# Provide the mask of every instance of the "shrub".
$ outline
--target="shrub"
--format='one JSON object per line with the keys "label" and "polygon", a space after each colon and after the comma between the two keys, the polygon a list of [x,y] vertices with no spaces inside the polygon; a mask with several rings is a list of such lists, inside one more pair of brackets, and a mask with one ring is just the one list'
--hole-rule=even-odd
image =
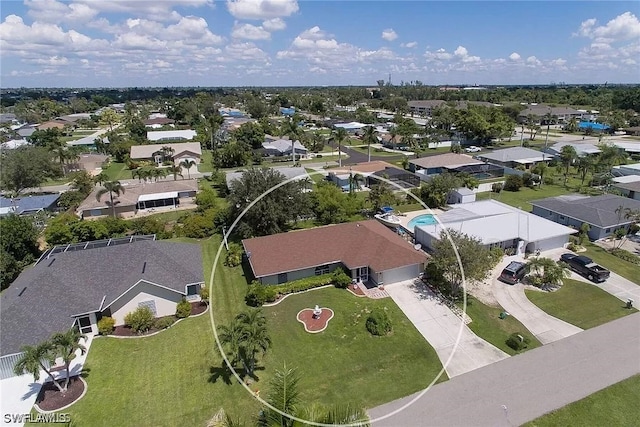
{"label": "shrub", "polygon": [[502,191],[503,187],[503,183],[499,182],[497,182],[492,184],[491,191],[495,193],[499,193]]}
{"label": "shrub", "polygon": [[191,305],[187,300],[183,298],[177,305],[176,308],[176,317],[179,318],[184,318],[188,317],[191,313]]}
{"label": "shrub", "polygon": [[247,305],[254,307],[258,307],[265,303],[267,299],[266,291],[265,286],[259,283],[255,282],[251,285],[250,285],[245,296],[245,301]]}
{"label": "shrub", "polygon": [[517,175],[508,175],[504,186],[504,190],[509,191],[519,191],[522,186],[523,186],[523,182],[522,177],[521,177]]}
{"label": "shrub", "polygon": [[570,235],[569,238],[569,242],[570,244],[579,245],[580,243],[580,239],[578,236],[574,235]]}
{"label": "shrub", "polygon": [[344,289],[348,287],[352,280],[342,268],[337,268],[333,273],[332,281],[335,287],[338,288]]}
{"label": "shrub", "polygon": [[156,329],[163,330],[161,329],[166,329],[172,325],[177,319],[173,316],[166,316],[168,317],[163,317],[156,320],[154,325]]}
{"label": "shrub", "polygon": [[125,317],[125,324],[137,332],[141,333],[147,331],[154,325],[155,319],[153,313],[150,308],[145,306],[141,306],[132,312],[128,313]]}
{"label": "shrub", "polygon": [[209,290],[206,286],[202,286],[199,293],[201,300],[203,303],[208,304],[209,302]]}
{"label": "shrub", "polygon": [[232,242],[229,246],[229,250],[226,255],[225,261],[225,265],[231,267],[235,267],[241,264],[242,260],[242,253],[243,251],[241,246]]}
{"label": "shrub", "polygon": [[115,321],[113,318],[109,317],[103,317],[97,322],[99,333],[102,335],[107,335],[112,334],[115,328]]}
{"label": "shrub", "polygon": [[640,265],[640,257],[637,256],[631,252],[623,249],[617,248],[619,249],[611,249],[609,252],[613,255],[623,260],[630,262],[634,264]]}
{"label": "shrub", "polygon": [[498,247],[494,247],[490,249],[489,253],[492,265],[494,266],[498,264],[502,259],[504,255],[504,251],[502,248]]}
{"label": "shrub", "polygon": [[556,180],[555,177],[551,176],[545,176],[543,180],[543,183],[546,185],[554,185],[556,184]]}
{"label": "shrub", "polygon": [[322,286],[328,285],[333,283],[333,273],[330,273],[322,275],[309,277],[274,286],[269,286],[277,293],[282,294],[286,294],[298,292]]}
{"label": "shrub", "polygon": [[640,225],[633,223],[635,224],[631,224],[629,228],[629,233],[631,234],[635,234],[639,232],[640,230]]}
{"label": "shrub", "polygon": [[182,228],[182,234],[187,237],[200,239],[210,237],[214,232],[214,220],[215,212],[213,209],[209,209],[201,213],[191,213],[181,218]]}
{"label": "shrub", "polygon": [[392,331],[392,327],[391,322],[385,310],[378,309],[374,309],[369,316],[366,321],[366,327],[369,332],[374,335],[379,336],[383,336],[388,334]]}
{"label": "shrub", "polygon": [[519,351],[528,347],[530,340],[526,337],[518,333],[512,333],[506,341],[506,344],[515,351]]}
{"label": "shrub", "polygon": [[576,252],[578,248],[578,245],[572,242],[571,242],[567,245],[567,249],[571,251]]}

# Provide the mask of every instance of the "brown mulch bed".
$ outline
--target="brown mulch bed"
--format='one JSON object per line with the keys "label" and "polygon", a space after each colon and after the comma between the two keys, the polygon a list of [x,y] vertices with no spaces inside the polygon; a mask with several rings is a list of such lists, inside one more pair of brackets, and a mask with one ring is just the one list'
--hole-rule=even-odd
{"label": "brown mulch bed", "polygon": [[314,332],[322,330],[326,327],[329,321],[333,316],[333,312],[331,309],[323,308],[321,313],[319,317],[315,318],[313,316],[313,309],[305,309],[298,313],[297,317],[299,321],[303,322],[308,332]]}
{"label": "brown mulch bed", "polygon": [[42,411],[54,411],[64,407],[72,403],[81,397],[85,387],[79,376],[72,376],[67,390],[63,395],[52,382],[48,382],[43,385],[35,402]]}
{"label": "brown mulch bed", "polygon": [[207,305],[203,302],[199,301],[200,302],[191,302],[191,316],[196,315],[203,313],[207,309]]}
{"label": "brown mulch bed", "polygon": [[348,286],[348,289],[352,292],[357,295],[364,296],[366,295],[362,289],[358,286],[352,284]]}

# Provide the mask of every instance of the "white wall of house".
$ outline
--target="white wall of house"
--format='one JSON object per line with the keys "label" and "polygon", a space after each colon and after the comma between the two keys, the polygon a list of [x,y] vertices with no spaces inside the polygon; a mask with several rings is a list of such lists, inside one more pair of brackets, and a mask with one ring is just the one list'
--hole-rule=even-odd
{"label": "white wall of house", "polygon": [[183,295],[177,292],[148,283],[148,282],[141,281],[127,291],[110,306],[111,314],[115,321],[116,326],[123,325],[125,316],[138,308],[139,304],[148,301],[154,301],[156,310],[156,317],[166,316],[175,314],[177,303],[182,299]]}
{"label": "white wall of house", "polygon": [[195,162],[195,165],[193,166],[187,171],[183,166],[182,171],[183,174],[192,173],[197,173],[198,171],[197,165],[200,163],[200,158],[191,153],[186,152],[178,155],[174,157],[174,163],[176,166],[180,166],[180,163],[185,160],[190,160]]}

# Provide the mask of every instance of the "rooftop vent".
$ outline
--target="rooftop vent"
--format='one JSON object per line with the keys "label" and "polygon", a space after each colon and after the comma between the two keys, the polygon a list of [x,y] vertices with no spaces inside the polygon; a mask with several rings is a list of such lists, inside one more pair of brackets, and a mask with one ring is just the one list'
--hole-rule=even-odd
{"label": "rooftop vent", "polygon": [[143,264],[142,270],[142,274],[144,274],[146,269],[147,262],[145,261]]}
{"label": "rooftop vent", "polygon": [[55,262],[55,258],[53,258],[47,266],[48,267],[49,267]]}
{"label": "rooftop vent", "polygon": [[19,297],[22,296],[25,291],[26,291],[27,287],[24,287],[20,292],[18,295]]}

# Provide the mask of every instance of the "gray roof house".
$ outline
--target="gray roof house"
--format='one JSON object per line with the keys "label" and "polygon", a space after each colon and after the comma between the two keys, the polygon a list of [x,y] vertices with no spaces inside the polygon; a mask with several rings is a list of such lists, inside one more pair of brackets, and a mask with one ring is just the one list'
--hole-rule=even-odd
{"label": "gray roof house", "polygon": [[640,180],[636,181],[616,183],[612,184],[613,188],[614,188],[621,192],[621,194],[632,199],[640,201]]}
{"label": "gray roof house", "polygon": [[625,217],[625,209],[640,210],[640,201],[625,197],[609,194],[591,197],[576,194],[574,195],[566,195],[531,201],[533,208],[532,213],[546,219],[578,229],[584,223],[590,224],[589,239],[594,240],[602,239],[609,236],[620,228],[628,229],[632,221]]}
{"label": "gray roof house", "polygon": [[586,155],[591,155],[600,153],[601,151],[598,147],[592,144],[586,143],[559,142],[551,146],[547,149],[546,153],[550,154],[554,156],[559,156],[564,146],[573,146],[578,156],[582,157]]}
{"label": "gray roof house", "polygon": [[514,168],[523,164],[527,170],[538,162],[551,160],[551,156],[539,151],[524,147],[512,147],[510,148],[480,153],[475,157],[478,159],[490,163],[497,164],[502,166]]}
{"label": "gray roof house", "polygon": [[154,236],[137,236],[147,240],[128,238],[89,242],[54,248],[51,252],[46,252],[34,266],[23,271],[13,284],[0,295],[1,357],[17,353],[23,345],[33,345],[48,339],[54,332],[63,332],[76,324],[84,334],[97,334],[97,321],[106,315],[115,319],[117,325],[123,325],[125,315],[140,306],[147,306],[159,317],[175,314],[176,304],[184,298],[197,300],[200,288],[204,282],[201,249],[199,245],[148,240]]}
{"label": "gray roof house", "polygon": [[60,194],[44,194],[46,195],[27,196],[12,198],[0,197],[0,216],[11,214],[22,215],[27,215],[32,214],[46,210],[49,211],[54,211],[57,207],[57,202],[60,197]]}
{"label": "gray roof house", "polygon": [[307,148],[298,141],[293,142],[293,148],[292,145],[292,141],[287,139],[279,139],[267,141],[262,144],[263,149],[266,154],[272,156],[276,156],[291,155],[294,149],[296,156],[306,156],[307,152],[308,152]]}

